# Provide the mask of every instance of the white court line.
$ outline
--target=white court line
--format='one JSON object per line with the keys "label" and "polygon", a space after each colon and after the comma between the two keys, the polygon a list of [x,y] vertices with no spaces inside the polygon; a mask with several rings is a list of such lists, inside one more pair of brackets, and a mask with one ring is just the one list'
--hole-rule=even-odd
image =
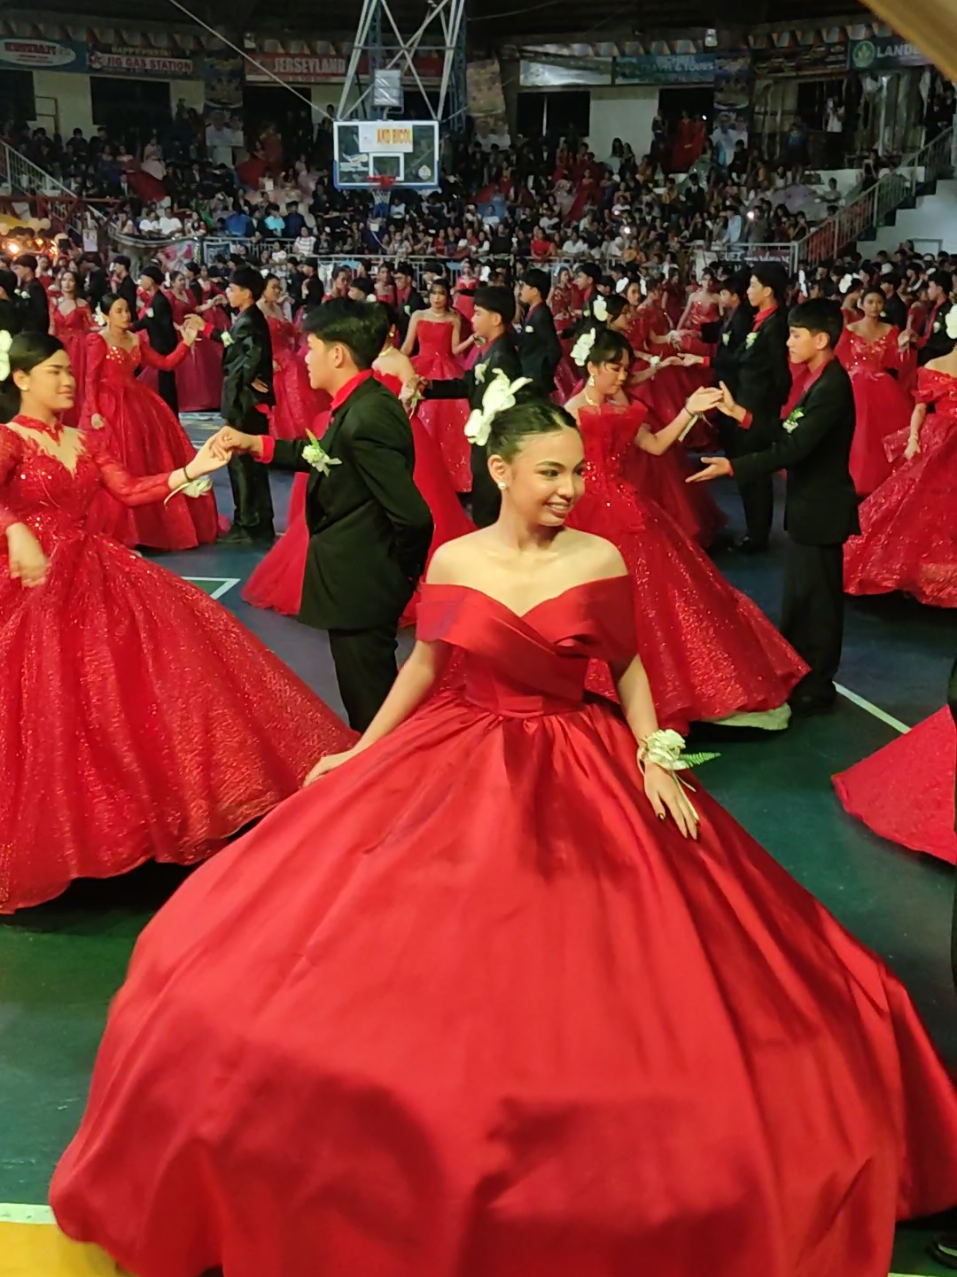
{"label": "white court line", "polygon": [[213,600],[219,600],[233,588],[241,582],[241,578],[203,577],[187,576],[182,579],[194,583],[216,581],[221,581],[220,586],[208,596]]}
{"label": "white court line", "polygon": [[908,733],[911,728],[882,709],[851,690],[839,684],[835,684],[837,692],[849,701],[902,734]]}

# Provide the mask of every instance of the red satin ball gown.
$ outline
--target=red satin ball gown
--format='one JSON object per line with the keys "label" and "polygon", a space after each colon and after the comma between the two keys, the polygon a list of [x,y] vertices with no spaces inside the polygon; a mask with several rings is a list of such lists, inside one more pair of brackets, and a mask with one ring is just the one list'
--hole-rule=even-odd
{"label": "red satin ball gown", "polygon": [[[223,348],[219,343],[201,338],[192,347],[186,357],[176,370],[176,379],[179,408],[181,413],[218,411],[221,403],[223,380]],[[175,324],[181,326],[189,315],[196,312],[196,304],[192,296],[182,299],[171,292],[167,292]],[[201,318],[209,318],[208,313]]]}
{"label": "red satin ball gown", "polygon": [[888,370],[900,370],[902,365],[897,343],[900,331],[893,326],[884,339],[869,342],[846,327],[837,348],[837,357],[849,373],[854,391],[856,422],[850,456],[850,472],[859,496],[868,496],[892,473],[892,466],[885,450],[885,442],[890,435],[908,430],[914,402]]}
{"label": "red satin ball gown", "polygon": [[477,589],[425,585],[418,634],[462,653],[464,688],[435,695],[394,732],[291,800],[185,882],[143,933],[110,1014],[83,1122],[53,1177],[50,1199],[60,1227],[74,1239],[97,1243],[138,1277],[192,1277],[217,1264],[233,1277],[624,1277],[751,1277],[887,1277],[896,1217],[930,1213],[957,1201],[957,1101],[952,1084],[899,980],[825,911],[694,781],[701,840],[695,844],[656,817],[642,790],[633,736],[612,705],[582,696],[589,657],[626,662],[634,652],[635,604],[625,577],[577,585],[519,615]]}
{"label": "red satin ball gown", "polygon": [[844,558],[844,591],[856,596],[902,591],[931,606],[957,608],[957,504],[954,499],[957,464],[957,377],[923,366],[919,371],[916,402],[932,405],[920,434],[920,453],[894,471],[860,506],[861,535],[847,541]]}
{"label": "red satin ball gown", "polygon": [[[696,390],[712,383],[711,369],[698,365],[687,368],[674,365],[660,369],[648,384],[648,402],[658,419],[664,422],[671,422],[682,409],[689,396]],[[682,325],[677,331],[678,341],[675,348],[651,344],[649,350],[665,359],[678,351],[691,354],[714,355],[715,346],[701,340],[702,325],[716,322],[721,316],[717,303],[707,303],[693,300]],[[697,421],[684,442],[688,449],[700,450],[713,446],[715,432],[704,418]]]}
{"label": "red satin ball gown", "polygon": [[290,440],[304,437],[318,413],[327,411],[330,403],[328,394],[311,389],[304,357],[300,349],[301,334],[294,324],[287,320],[267,317],[272,343],[274,365],[274,390],[276,402],[269,419],[270,433],[277,438]]}
{"label": "red satin ball gown", "polygon": [[[254,571],[242,592],[243,600],[255,607],[274,610],[284,615],[297,616],[300,610],[303,578],[308,550],[309,534],[305,516],[305,496],[309,475],[297,474],[294,479],[287,519],[287,531],[276,543]],[[429,558],[441,544],[474,530],[474,525],[463,510],[450,481],[437,446],[419,419],[417,413],[410,419],[415,451],[414,481],[432,513],[434,529]],[[402,388],[401,380],[394,375],[375,371],[374,376],[398,396]],[[401,624],[414,624],[416,603],[415,596],[403,616]],[[316,421],[314,432],[320,438],[329,422],[327,413]]]}
{"label": "red satin ball gown", "polygon": [[913,851],[927,853],[953,864],[957,863],[957,835],[955,831],[955,757],[957,753],[957,733],[950,710],[945,708],[872,755],[834,778],[835,789],[845,810],[865,823],[874,833]]}
{"label": "red satin ball gown", "polygon": [[[155,391],[140,383],[135,374],[141,365],[160,370],[175,370],[188,355],[188,348],[183,342],[168,356],[158,355],[141,332],[136,349],[131,352],[108,344],[99,333],[87,338],[87,370],[82,422],[92,430],[92,416],[99,414],[105,422],[103,443],[134,477],[172,471],[187,464],[196,454],[177,418]],[[95,497],[88,516],[89,530],[103,532],[128,545],[180,551],[217,540],[218,518],[213,493],[193,500],[179,494],[167,502],[126,508],[106,490]]]}
{"label": "red satin ball gown", "polygon": [[[418,409],[423,423],[440,449],[444,464],[457,492],[469,492],[472,486],[470,445],[464,434],[464,427],[470,412],[467,400],[436,400],[423,400]],[[428,380],[458,379],[462,376],[462,367],[452,352],[453,324],[420,319],[417,326],[419,352],[412,361],[417,373]]]}
{"label": "red satin ball gown", "polygon": [[[294,792],[320,753],[342,749],[354,736],[300,681],[225,609],[198,589],[84,524],[89,505],[101,487],[129,506],[161,503],[168,492],[168,474],[133,478],[108,454],[101,432],[86,432],[74,473],[46,447],[56,447],[43,424],[17,417],[11,427],[0,427],[0,533],[17,521],[28,524],[50,560],[49,576],[43,586],[27,589],[9,575],[6,539],[0,535],[0,665],[6,680],[0,702],[0,913],[38,904],[59,895],[74,878],[120,875],[149,858],[187,864],[207,856],[238,830]],[[41,440],[17,433],[16,427],[45,434]]]}
{"label": "red satin ball gown", "polygon": [[54,334],[62,343],[69,358],[76,383],[76,393],[73,407],[60,415],[63,424],[70,427],[78,426],[81,420],[86,371],[87,337],[91,332],[96,330],[96,324],[89,306],[84,302],[75,304],[72,310],[64,314],[55,303],[50,308],[54,326]]}
{"label": "red satin ball gown", "polygon": [[[583,406],[578,413],[585,453],[585,493],[569,519],[569,525],[610,539],[622,553],[636,587],[639,602],[638,651],[647,670],[660,723],[684,731],[692,721],[720,721],[754,715],[753,725],[777,728],[787,725],[786,697],[808,668],[752,601],[727,583],[704,553],[655,501],[639,495],[623,477],[623,464],[635,434],[632,414],[607,404],[600,409]],[[588,685],[604,695],[616,695],[607,667],[596,663]]]}

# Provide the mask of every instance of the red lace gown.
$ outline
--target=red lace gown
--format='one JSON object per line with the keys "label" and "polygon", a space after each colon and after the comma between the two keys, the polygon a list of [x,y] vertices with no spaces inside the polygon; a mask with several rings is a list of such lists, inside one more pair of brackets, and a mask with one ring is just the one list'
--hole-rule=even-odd
{"label": "red lace gown", "polygon": [[[672,366],[660,368],[654,378],[647,383],[646,399],[656,418],[663,423],[671,422],[682,409],[690,394],[703,386],[711,384],[712,374],[709,368],[697,365],[692,367]],[[704,324],[716,322],[720,317],[719,305],[692,301],[682,327],[678,331],[679,341],[676,347],[649,344],[648,351],[663,358],[678,352],[713,355],[715,348],[713,344],[702,342],[701,329]],[[713,446],[715,433],[706,419],[698,419],[685,441],[685,448],[700,450]]]}
{"label": "red lace gown", "polygon": [[85,302],[75,304],[74,308],[65,315],[54,303],[50,307],[55,335],[63,344],[69,358],[76,383],[76,394],[73,408],[60,415],[63,424],[70,427],[78,426],[81,421],[86,372],[87,336],[97,328],[90,307]]}
{"label": "red lace gown", "polygon": [[[634,438],[633,417],[609,404],[600,409],[582,408],[578,417],[586,455],[586,492],[569,519],[570,525],[611,540],[623,554],[639,598],[638,649],[647,671],[661,724],[684,731],[692,721],[720,721],[743,715],[762,715],[783,707],[791,690],[808,668],[752,601],[735,589],[721,576],[705,554],[655,501],[639,495],[623,477],[623,463]],[[604,695],[616,695],[607,667],[596,663],[588,685]],[[786,715],[771,715],[764,725],[777,727],[786,724]]]}
{"label": "red lace gown", "polygon": [[[114,877],[151,858],[185,864],[201,859],[295,791],[320,754],[345,748],[354,737],[330,710],[226,610],[194,586],[83,525],[90,503],[101,487],[129,506],[161,503],[168,490],[168,474],[133,479],[109,456],[101,432],[87,432],[75,475],[36,442],[0,426],[0,533],[17,521],[30,526],[51,562],[45,584],[28,590],[9,576],[5,536],[0,536],[0,666],[7,674],[0,698],[0,848],[0,914],[40,903],[59,895],[73,879]],[[17,417],[14,424],[41,431],[42,425]]]}
{"label": "red lace gown", "polygon": [[[201,412],[218,411],[221,403],[223,379],[223,347],[218,343],[201,337],[193,346],[183,361],[176,369],[177,394],[180,412]],[[195,313],[196,304],[192,296],[182,299],[168,291],[167,296],[170,302],[175,324],[181,326],[190,314]]]}
{"label": "red lace gown", "polygon": [[[131,352],[107,344],[102,336],[94,333],[87,338],[87,368],[82,423],[92,431],[91,418],[99,413],[105,423],[103,442],[111,454],[135,477],[172,471],[188,463],[196,454],[180,423],[159,395],[136,378],[141,363],[158,370],[173,370],[188,356],[188,347],[182,342],[172,354],[164,357],[152,350],[144,334],[140,334],[137,348]],[[192,499],[180,494],[164,502],[129,507],[117,501],[106,488],[94,497],[86,523],[90,530],[103,532],[126,544],[168,550],[182,550],[217,540],[218,519],[214,494]]]}
{"label": "red lace gown", "polygon": [[888,370],[900,370],[901,364],[897,343],[899,330],[893,327],[883,340],[869,342],[846,327],[837,348],[837,357],[849,373],[854,391],[856,422],[850,457],[850,471],[859,496],[868,496],[891,474],[892,466],[885,449],[885,440],[895,433],[908,430],[914,402]]}
{"label": "red lace gown", "polygon": [[[464,427],[470,413],[467,400],[436,400],[423,400],[418,409],[421,420],[439,447],[446,469],[457,492],[469,492],[472,487],[470,445],[464,434]],[[451,323],[423,320],[419,321],[417,329],[419,352],[412,361],[417,373],[428,380],[444,380],[461,378],[462,366],[452,353],[453,327]]]}
{"label": "red lace gown", "polygon": [[267,317],[272,343],[273,359],[278,368],[274,369],[274,389],[276,404],[270,415],[270,432],[275,438],[288,439],[303,438],[318,414],[329,410],[330,398],[325,392],[315,391],[311,388],[304,358],[300,350],[301,335],[295,325],[289,321]]}
{"label": "red lace gown", "polygon": [[[305,516],[305,495],[309,475],[297,473],[293,483],[285,535],[279,539],[254,571],[242,592],[243,600],[255,607],[274,610],[284,615],[298,616],[301,605],[302,585],[309,543],[309,533]],[[463,510],[452,486],[436,444],[415,413],[411,419],[415,453],[414,481],[432,513],[434,529],[429,558],[440,545],[474,530],[474,525]],[[375,378],[398,395],[402,387],[399,377],[375,371]],[[402,625],[412,625],[415,618],[416,596],[410,603],[402,619]],[[320,438],[328,424],[328,412],[316,420],[314,432]]]}
{"label": "red lace gown", "polygon": [[694,780],[701,841],[687,842],[671,821],[659,822],[641,788],[634,738],[612,705],[582,697],[589,657],[627,661],[634,651],[635,604],[625,577],[577,585],[519,615],[483,593],[459,585],[424,586],[418,634],[462,653],[464,688],[434,696],[394,732],[291,800],[185,882],[141,936],[109,1018],[82,1124],[53,1177],[50,1203],[67,1235],[103,1246],[124,1268],[147,1277],[190,1277],[219,1264],[230,1277],[289,1277],[321,1270],[323,1277],[698,1277],[704,1254],[709,1277],[887,1277],[896,1217],[931,1213],[957,1200],[957,1097],[901,982],[774,861]]}
{"label": "red lace gown", "polygon": [[957,752],[957,734],[950,709],[944,709],[833,779],[843,808],[880,836],[912,851],[927,853],[953,864],[957,863],[957,835],[955,831],[955,756]]}
{"label": "red lace gown", "polygon": [[934,406],[928,414],[920,434],[921,452],[895,470],[860,506],[861,535],[847,542],[844,558],[844,590],[851,595],[868,595],[902,591],[931,606],[957,608],[957,504],[954,500],[954,476],[957,471],[957,377],[924,367],[919,370],[916,401]]}

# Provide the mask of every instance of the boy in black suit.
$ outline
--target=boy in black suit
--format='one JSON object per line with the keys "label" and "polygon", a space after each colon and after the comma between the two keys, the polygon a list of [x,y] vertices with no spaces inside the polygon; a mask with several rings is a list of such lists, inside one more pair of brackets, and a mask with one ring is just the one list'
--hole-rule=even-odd
{"label": "boy in black suit", "polygon": [[36,276],[38,265],[37,257],[32,254],[24,254],[14,260],[13,269],[18,281],[17,297],[19,305],[21,330],[27,333],[48,333],[50,329],[50,313],[45,289]]}
{"label": "boy in black suit", "polygon": [[562,350],[556,331],[553,316],[546,303],[550,290],[550,277],[545,270],[533,267],[525,272],[521,290],[521,303],[526,308],[518,339],[518,349],[523,375],[531,379],[535,392],[546,399],[555,391],[555,372],[562,356]]}
{"label": "boy in black suit", "polygon": [[[162,289],[164,278],[163,272],[156,266],[148,265],[140,272],[139,289],[148,299],[147,306],[140,317],[133,313],[133,327],[135,331],[145,330],[151,347],[160,355],[169,355],[176,349],[179,339],[174,323],[172,308]],[[159,371],[157,381],[157,391],[176,416],[179,412],[175,372]]]}
{"label": "boy in black suit", "polygon": [[[850,379],[833,353],[843,331],[843,319],[837,303],[814,299],[794,308],[789,315],[788,351],[793,362],[805,364],[811,373],[803,396],[767,448],[733,458],[703,458],[706,469],[688,479],[690,483],[733,474],[741,485],[783,469],[787,471],[785,526],[788,536],[780,630],[811,668],[794,690],[789,700],[794,714],[804,716],[832,709],[836,698],[834,678],[840,662],[843,636],[843,543],[859,531],[856,493],[849,471],[849,454],[855,426],[855,405]],[[722,411],[740,422],[747,414],[725,387]]]}
{"label": "boy in black suit", "polygon": [[371,368],[382,347],[382,321],[378,306],[336,298],[309,314],[303,324],[310,345],[307,360],[312,387],[332,394],[332,415],[319,445],[310,440],[284,441],[225,428],[218,437],[224,451],[243,453],[250,463],[267,465],[308,473],[306,516],[310,537],[299,620],[328,632],[339,688],[352,728],[361,732],[369,726],[389,692],[397,674],[396,641],[399,620],[425,567],[433,530],[431,515],[413,480],[414,448],[410,424],[395,395],[373,378]]}

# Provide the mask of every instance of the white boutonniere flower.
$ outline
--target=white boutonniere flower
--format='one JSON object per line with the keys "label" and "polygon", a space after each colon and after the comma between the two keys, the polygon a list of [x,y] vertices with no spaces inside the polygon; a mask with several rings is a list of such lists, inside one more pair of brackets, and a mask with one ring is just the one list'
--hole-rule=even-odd
{"label": "white boutonniere flower", "polygon": [[796,408],[782,424],[784,429],[789,433],[793,432],[798,426],[804,415],[803,410]]}
{"label": "white boutonniere flower", "polygon": [[933,333],[940,333],[942,325],[939,320],[933,324]]}
{"label": "white boutonniere flower", "polygon": [[571,351],[571,359],[578,367],[584,367],[587,361],[596,340],[596,332],[592,328],[582,333],[577,340]]}
{"label": "white boutonniere flower", "polygon": [[515,405],[517,392],[530,383],[532,379],[524,377],[510,383],[507,373],[500,369],[496,369],[483,395],[482,406],[472,411],[465,425],[464,433],[471,444],[481,447],[487,443],[495,416]]}
{"label": "white boutonniere flower", "polygon": [[592,315],[600,322],[605,322],[608,314],[607,304],[603,296],[598,296],[592,304]]}
{"label": "white boutonniere flower", "polygon": [[728,345],[730,341],[730,333],[726,331],[722,336],[721,340],[723,345]]}
{"label": "white boutonniere flower", "polygon": [[475,380],[480,384],[484,383],[487,372],[487,365],[483,362],[476,364],[474,370],[475,376]]}
{"label": "white boutonniere flower", "polygon": [[303,449],[302,455],[308,464],[324,475],[328,475],[332,466],[342,464],[341,459],[333,458],[328,455],[312,432],[307,430],[307,435],[310,441],[308,445]]}
{"label": "white boutonniere flower", "polygon": [[957,340],[957,307],[953,307],[947,315],[945,326],[946,332],[948,337],[953,340]]}
{"label": "white boutonniere flower", "polygon": [[147,309],[146,314],[147,317],[152,318],[154,317],[154,309],[151,307]]}
{"label": "white boutonniere flower", "polygon": [[224,331],[221,336],[221,342],[224,347],[228,347],[234,344],[233,339],[229,333]]}
{"label": "white boutonniere flower", "polygon": [[745,345],[746,349],[750,349],[753,345],[757,338],[758,333],[755,331],[748,334],[745,341]]}
{"label": "white boutonniere flower", "polygon": [[11,376],[11,369],[9,357],[9,352],[12,342],[12,336],[9,331],[3,330],[0,333],[0,381],[5,381]]}

